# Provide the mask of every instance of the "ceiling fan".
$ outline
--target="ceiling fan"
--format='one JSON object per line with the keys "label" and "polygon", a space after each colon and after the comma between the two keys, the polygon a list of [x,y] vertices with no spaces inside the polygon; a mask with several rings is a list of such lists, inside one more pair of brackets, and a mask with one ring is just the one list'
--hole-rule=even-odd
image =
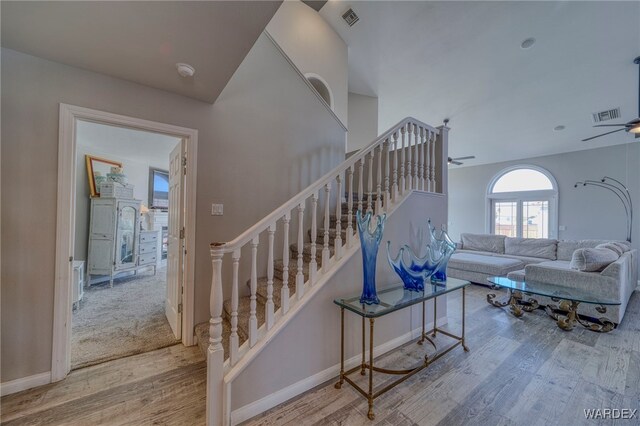
{"label": "ceiling fan", "polygon": [[455,158],[448,157],[448,164],[458,165],[462,165],[463,164],[460,160],[474,159],[477,157],[473,156],[467,156],[463,157],[459,157]]}
{"label": "ceiling fan", "polygon": [[635,138],[640,138],[640,56],[634,59],[634,64],[639,65],[639,72],[638,105],[638,113],[639,117],[632,120],[624,124],[606,124],[596,125],[593,127],[623,127],[618,129],[595,136],[584,139],[582,141],[587,141],[606,135],[622,131],[624,131],[635,134]]}

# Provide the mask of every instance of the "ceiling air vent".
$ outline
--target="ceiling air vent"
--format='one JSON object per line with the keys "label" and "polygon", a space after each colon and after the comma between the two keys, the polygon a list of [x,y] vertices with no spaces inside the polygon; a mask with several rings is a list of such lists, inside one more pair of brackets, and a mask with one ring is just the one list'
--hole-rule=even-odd
{"label": "ceiling air vent", "polygon": [[620,107],[612,109],[598,112],[592,114],[593,121],[596,123],[617,119],[621,117]]}
{"label": "ceiling air vent", "polygon": [[357,23],[359,19],[358,15],[354,12],[352,8],[350,8],[341,16],[350,27]]}

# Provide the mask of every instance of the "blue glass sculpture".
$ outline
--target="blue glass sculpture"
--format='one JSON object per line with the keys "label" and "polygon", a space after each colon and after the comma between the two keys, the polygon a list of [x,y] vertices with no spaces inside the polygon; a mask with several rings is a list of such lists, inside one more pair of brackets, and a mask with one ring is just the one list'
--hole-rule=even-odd
{"label": "blue glass sculpture", "polygon": [[[438,237],[429,219],[428,224],[430,236],[430,241],[426,248],[426,252],[425,256],[421,258],[407,245],[401,247],[398,254],[395,259],[392,258],[390,250],[390,242],[387,243],[387,255],[389,263],[394,271],[399,275],[402,280],[406,290],[415,291],[423,291],[425,283],[428,280],[435,284],[446,282],[446,268],[450,257],[455,250],[455,243],[451,240],[446,232],[443,228]],[[404,256],[406,250],[410,260],[408,265],[405,263]]]}
{"label": "blue glass sculpture", "polygon": [[368,211],[363,218],[361,211],[358,210],[356,216],[360,239],[363,262],[363,273],[364,277],[362,294],[360,298],[360,303],[371,305],[380,303],[376,290],[375,280],[377,255],[384,228],[384,224],[386,220],[386,214],[377,216],[377,222],[373,231],[370,228],[372,213]]}

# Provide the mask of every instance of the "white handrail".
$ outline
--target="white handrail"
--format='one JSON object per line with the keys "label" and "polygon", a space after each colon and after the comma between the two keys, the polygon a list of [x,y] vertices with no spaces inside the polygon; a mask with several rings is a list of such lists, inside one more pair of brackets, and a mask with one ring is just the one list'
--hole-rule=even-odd
{"label": "white handrail", "polygon": [[439,130],[412,117],[407,117],[396,124],[368,145],[347,159],[338,166],[329,172],[309,186],[298,193],[268,215],[238,236],[234,240],[227,242],[215,242],[210,245],[212,252],[223,253],[228,253],[240,248],[253,239],[255,235],[263,232],[275,221],[279,219],[308,198],[315,192],[323,188],[327,182],[331,181],[339,174],[343,173],[363,158],[371,151],[390,137],[400,128],[411,122],[427,129],[435,135],[439,134]]}

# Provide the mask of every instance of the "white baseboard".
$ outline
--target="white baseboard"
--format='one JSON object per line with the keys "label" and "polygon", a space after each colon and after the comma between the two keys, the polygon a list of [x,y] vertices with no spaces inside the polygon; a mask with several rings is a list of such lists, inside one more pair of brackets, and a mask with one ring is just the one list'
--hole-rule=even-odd
{"label": "white baseboard", "polygon": [[[336,364],[318,373],[271,394],[261,399],[234,410],[231,414],[231,424],[236,425],[252,418],[313,388],[332,379],[336,379],[340,371],[340,364]],[[374,356],[379,356],[408,342],[419,337],[421,332],[421,327],[419,327],[398,337],[382,344],[374,348]],[[359,364],[361,359],[361,354],[359,354],[345,361],[345,371]],[[447,323],[447,317],[437,319],[439,328]],[[433,323],[426,324],[426,330],[431,329]]]}
{"label": "white baseboard", "polygon": [[0,396],[8,395],[39,386],[51,383],[51,372],[46,372],[6,382],[0,383]]}

